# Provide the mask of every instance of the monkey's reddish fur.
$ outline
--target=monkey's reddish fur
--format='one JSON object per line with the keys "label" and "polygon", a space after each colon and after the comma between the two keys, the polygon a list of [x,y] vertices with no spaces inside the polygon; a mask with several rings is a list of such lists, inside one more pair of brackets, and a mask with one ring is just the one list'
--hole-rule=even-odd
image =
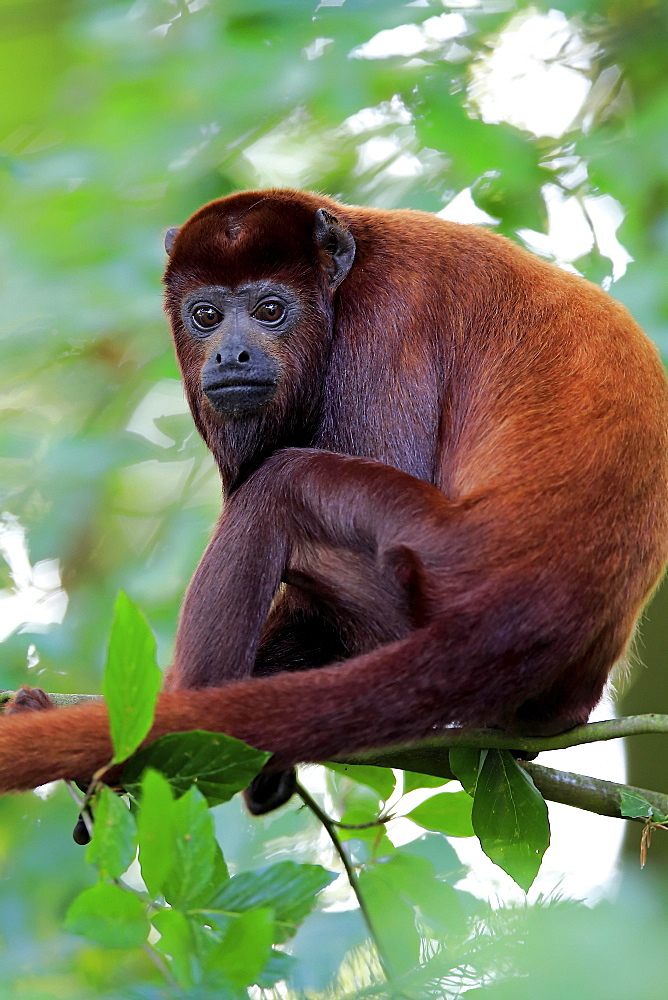
{"label": "monkey's reddish fur", "polygon": [[[426,737],[445,724],[499,726],[514,732],[552,732],[586,720],[615,662],[625,654],[638,614],[661,573],[668,552],[667,390],[657,352],[624,308],[597,287],[554,267],[485,229],[448,223],[422,213],[354,208],[294,190],[238,194],[207,205],[187,222],[176,238],[165,279],[176,348],[195,421],[219,465],[228,501],[183,606],[174,665],[149,738],[194,727],[222,731],[274,752],[273,768]],[[283,372],[278,394],[261,415],[225,419],[211,409],[200,389],[200,374],[209,346],[187,336],[180,318],[180,298],[199,286],[243,283],[265,277],[297,289],[305,316],[298,330],[269,345]],[[51,779],[92,773],[112,755],[102,703],[55,711],[15,714],[0,723],[0,790],[26,789]],[[338,290],[330,292],[324,256],[313,242],[313,214],[324,206],[356,239],[356,262]]]}

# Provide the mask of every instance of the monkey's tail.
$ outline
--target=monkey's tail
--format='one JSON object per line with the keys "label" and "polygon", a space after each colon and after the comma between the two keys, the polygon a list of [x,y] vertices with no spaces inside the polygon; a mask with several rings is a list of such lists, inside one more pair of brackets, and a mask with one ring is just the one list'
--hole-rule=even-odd
{"label": "monkey's tail", "polygon": [[[218,688],[164,692],[159,697],[153,726],[145,742],[150,743],[164,734],[195,729],[223,732],[273,754],[268,768],[280,771],[300,762],[322,762],[337,756],[414,741],[431,736],[446,724],[508,726],[519,701],[531,696],[526,678],[532,676],[530,653],[507,653],[489,670],[489,649],[476,648],[476,643],[454,642],[432,625],[413,632],[406,638],[334,666],[246,680]],[[27,790],[52,780],[91,775],[113,757],[106,706],[100,701],[51,711],[21,712],[0,720],[0,792]],[[602,671],[600,682],[590,677],[591,709],[599,696],[606,671]],[[535,677],[545,679],[546,663],[536,663]]]}

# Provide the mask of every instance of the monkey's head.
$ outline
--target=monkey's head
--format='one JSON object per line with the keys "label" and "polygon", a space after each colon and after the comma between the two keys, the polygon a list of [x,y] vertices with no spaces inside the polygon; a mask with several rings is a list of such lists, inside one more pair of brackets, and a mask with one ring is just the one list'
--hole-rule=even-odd
{"label": "monkey's head", "polygon": [[334,293],[349,272],[355,256],[355,241],[344,224],[322,205],[327,200],[295,191],[245,192],[209,203],[192,216],[180,229],[169,229],[164,242],[170,258],[165,272],[166,304],[188,400],[196,425],[217,459],[226,488],[231,488],[271,451],[283,444],[309,444],[317,420],[333,329]]}

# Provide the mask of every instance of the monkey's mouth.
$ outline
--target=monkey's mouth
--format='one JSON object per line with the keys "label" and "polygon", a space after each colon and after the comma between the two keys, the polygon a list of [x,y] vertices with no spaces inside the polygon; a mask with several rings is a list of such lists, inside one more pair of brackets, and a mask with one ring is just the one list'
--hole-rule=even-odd
{"label": "monkey's mouth", "polygon": [[211,407],[217,412],[225,415],[249,413],[262,409],[269,402],[276,392],[277,386],[276,382],[244,381],[227,381],[214,385],[210,385],[202,389]]}

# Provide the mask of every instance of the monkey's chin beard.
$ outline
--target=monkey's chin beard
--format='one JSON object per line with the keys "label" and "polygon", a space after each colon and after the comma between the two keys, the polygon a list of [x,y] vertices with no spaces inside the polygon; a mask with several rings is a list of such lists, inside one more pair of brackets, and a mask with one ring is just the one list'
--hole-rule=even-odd
{"label": "monkey's chin beard", "polygon": [[219,414],[228,417],[244,416],[257,413],[266,407],[276,393],[277,383],[246,383],[217,385],[209,387],[203,390],[206,397],[211,407]]}

